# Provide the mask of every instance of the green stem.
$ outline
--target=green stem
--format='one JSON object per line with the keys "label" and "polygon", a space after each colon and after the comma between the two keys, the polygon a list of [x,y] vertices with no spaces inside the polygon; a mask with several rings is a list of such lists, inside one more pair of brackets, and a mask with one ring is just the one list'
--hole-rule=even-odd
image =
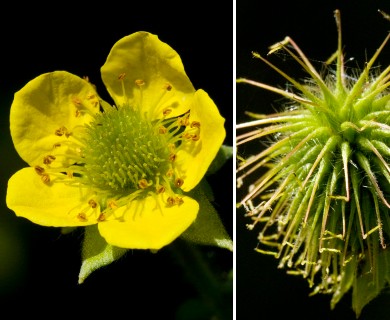
{"label": "green stem", "polygon": [[219,320],[232,319],[232,311],[233,296],[230,294],[230,300],[228,299],[226,290],[224,290],[224,284],[218,279],[216,274],[214,274],[201,251],[197,246],[181,239],[178,239],[168,247],[169,247],[176,261],[182,266],[186,273],[186,275],[195,288],[196,288],[205,304],[212,313],[213,315],[213,319]]}

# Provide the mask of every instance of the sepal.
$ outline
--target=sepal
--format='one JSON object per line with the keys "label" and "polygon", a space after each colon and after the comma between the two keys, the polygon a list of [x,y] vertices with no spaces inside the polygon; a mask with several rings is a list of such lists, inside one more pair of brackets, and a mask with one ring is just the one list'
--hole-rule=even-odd
{"label": "sepal", "polygon": [[198,215],[194,222],[181,236],[182,239],[198,244],[215,246],[233,251],[233,242],[225,228],[220,217],[211,202],[213,199],[212,190],[204,178],[199,185],[189,193],[189,196],[196,200],[198,202],[200,207]]}
{"label": "sepal", "polygon": [[107,243],[99,234],[97,226],[93,225],[85,228],[84,240],[82,246],[82,263],[79,275],[78,282],[80,284],[84,282],[85,280],[91,273],[100,268],[108,265],[120,258],[129,250],[113,246]]}
{"label": "sepal", "polygon": [[213,174],[217,172],[231,157],[232,159],[233,151],[233,147],[225,145],[222,145],[218,151],[218,152],[212,163],[210,165],[207,171],[207,174]]}

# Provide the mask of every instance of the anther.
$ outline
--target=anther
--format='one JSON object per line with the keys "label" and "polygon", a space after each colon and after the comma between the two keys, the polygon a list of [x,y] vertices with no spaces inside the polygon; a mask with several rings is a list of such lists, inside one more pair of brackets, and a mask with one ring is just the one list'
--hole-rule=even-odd
{"label": "anther", "polygon": [[77,216],[78,219],[83,222],[86,222],[87,220],[86,214],[84,212],[80,212]]}
{"label": "anther", "polygon": [[168,145],[168,149],[171,153],[175,153],[176,149],[176,147],[174,143],[171,143]]}
{"label": "anther", "polygon": [[56,158],[56,157],[52,155],[48,155],[44,157],[43,162],[44,164],[48,165],[52,163]]}
{"label": "anther", "polygon": [[198,134],[194,134],[191,136],[191,140],[194,141],[198,141],[200,139],[200,135]]}
{"label": "anther", "polygon": [[165,192],[165,187],[162,185],[157,185],[156,187],[156,191],[159,195],[160,194]]}
{"label": "anther", "polygon": [[104,213],[101,213],[98,218],[97,220],[100,222],[107,220],[106,219],[106,217]]}
{"label": "anther", "polygon": [[172,85],[168,83],[166,83],[163,88],[168,91],[171,91],[172,89]]}
{"label": "anther", "polygon": [[158,133],[161,134],[166,134],[167,130],[168,129],[163,126],[160,126],[158,130]]}
{"label": "anther", "polygon": [[173,110],[169,108],[165,108],[163,111],[163,116],[165,116],[169,115],[172,111]]}
{"label": "anther", "polygon": [[60,147],[61,147],[61,144],[60,143],[56,143],[53,145],[53,149]]}
{"label": "anther", "polygon": [[171,167],[167,172],[166,175],[169,179],[170,178],[174,176],[174,171]]}
{"label": "anther", "polygon": [[142,179],[138,181],[138,186],[140,189],[144,189],[148,187],[149,185],[146,179]]}
{"label": "anther", "polygon": [[94,209],[95,208],[97,207],[97,204],[95,200],[91,199],[88,201],[89,206]]}
{"label": "anther", "polygon": [[183,199],[180,197],[175,197],[175,203],[176,205],[180,205],[184,203]]}
{"label": "anther", "polygon": [[170,162],[174,162],[175,161],[177,156],[175,155],[177,154],[172,153],[168,156],[170,157],[168,158]]}
{"label": "anther", "polygon": [[176,178],[175,181],[175,186],[180,188],[183,184],[184,182],[185,181],[181,178]]}
{"label": "anther", "polygon": [[171,206],[175,205],[176,202],[174,197],[171,196],[167,198],[167,203],[170,207]]}
{"label": "anther", "polygon": [[35,166],[34,168],[36,173],[39,175],[43,175],[45,171],[45,169],[39,166]]}
{"label": "anther", "polygon": [[145,81],[141,79],[137,79],[136,81],[135,79],[135,84],[140,87],[144,85],[145,85]]}
{"label": "anther", "polygon": [[68,137],[72,134],[67,130],[67,128],[63,126],[64,127],[61,127],[55,131],[55,135],[60,136],[66,135],[64,136]]}
{"label": "anther", "polygon": [[188,132],[184,132],[182,135],[182,139],[183,138],[187,140],[191,140],[193,135]]}
{"label": "anther", "polygon": [[192,121],[191,125],[189,126],[192,128],[200,128],[200,124],[201,125],[199,121]]}
{"label": "anther", "polygon": [[114,200],[110,200],[108,203],[108,207],[111,209],[117,209],[118,207],[118,206]]}
{"label": "anther", "polygon": [[44,173],[41,175],[41,180],[46,184],[50,183],[50,178],[48,174]]}
{"label": "anther", "polygon": [[60,136],[64,135],[64,134],[67,129],[65,127],[61,127],[55,131],[55,135]]}
{"label": "anther", "polygon": [[118,76],[118,80],[124,80],[124,79],[126,75],[126,73],[122,73]]}
{"label": "anther", "polygon": [[189,114],[186,115],[178,119],[178,125],[181,126],[188,126],[189,124]]}
{"label": "anther", "polygon": [[82,103],[81,99],[77,97],[73,97],[72,99],[72,103],[76,106],[81,106],[82,104]]}

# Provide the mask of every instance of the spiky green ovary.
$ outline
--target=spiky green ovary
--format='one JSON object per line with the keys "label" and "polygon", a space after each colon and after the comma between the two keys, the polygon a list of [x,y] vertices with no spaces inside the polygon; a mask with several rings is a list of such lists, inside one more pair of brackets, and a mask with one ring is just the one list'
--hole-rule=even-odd
{"label": "spiky green ovary", "polygon": [[156,193],[174,188],[177,192],[174,183],[174,173],[172,156],[178,141],[175,134],[180,129],[178,125],[171,126],[171,130],[166,132],[160,131],[164,124],[175,123],[174,119],[161,122],[145,119],[141,113],[129,106],[123,106],[96,115],[95,119],[87,128],[81,152],[83,159],[83,174],[84,183],[101,192],[117,196],[133,194],[139,196],[146,196],[149,192]]}
{"label": "spiky green ovary", "polygon": [[[280,260],[280,267],[287,267],[308,278],[311,285],[316,285],[315,292],[334,293],[332,303],[333,307],[352,284],[353,279],[352,275],[358,276],[364,263],[372,266],[368,270],[378,270],[375,266],[379,251],[385,247],[390,235],[390,223],[387,199],[390,193],[390,176],[388,164],[390,156],[390,108],[386,103],[387,99],[366,100],[360,109],[366,111],[357,116],[352,105],[347,113],[341,109],[345,101],[342,97],[331,114],[302,106],[288,117],[280,116],[278,124],[268,127],[269,132],[274,132],[275,125],[282,134],[262,155],[262,166],[269,166],[269,170],[253,185],[256,191],[253,196],[263,195],[256,208],[252,210],[254,224],[262,222],[262,229],[259,235],[260,243],[271,246]],[[373,280],[379,275],[373,274]],[[323,109],[328,108],[324,102]]]}

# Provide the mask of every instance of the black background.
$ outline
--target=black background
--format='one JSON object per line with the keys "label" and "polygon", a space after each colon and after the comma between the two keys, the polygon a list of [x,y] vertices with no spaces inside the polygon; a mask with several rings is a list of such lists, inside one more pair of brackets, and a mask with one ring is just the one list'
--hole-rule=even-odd
{"label": "black background", "polygon": [[[224,143],[232,146],[233,134],[233,54],[232,50],[233,2],[224,2],[223,7],[210,7],[207,1],[185,2],[177,4],[167,1],[110,1],[104,2],[69,1],[41,3],[36,1],[23,3],[15,2],[1,5],[0,16],[0,144],[0,314],[8,314],[15,318],[22,314],[47,318],[110,315],[110,318],[133,319],[174,319],[179,306],[189,299],[199,297],[197,292],[168,250],[163,249],[156,254],[145,251],[134,251],[124,259],[95,272],[81,285],[76,284],[80,265],[80,249],[81,237],[61,236],[58,229],[41,227],[21,218],[17,218],[5,205],[6,183],[12,174],[26,165],[19,157],[13,147],[9,132],[9,110],[14,94],[28,82],[40,74],[56,70],[65,70],[80,76],[88,76],[103,98],[107,97],[100,76],[100,69],[114,43],[126,35],[142,30],[156,34],[178,52],[181,57],[187,73],[196,89],[203,88],[216,103],[226,120],[227,137]],[[229,161],[216,175],[208,177],[215,193],[215,204],[229,233],[233,237],[233,162]],[[226,275],[233,267],[233,254],[227,250],[203,246],[202,251],[212,269],[220,275]],[[227,301],[226,308],[232,310],[232,299]]]}
{"label": "black background", "polygon": [[[282,40],[286,35],[290,36],[313,62],[324,61],[337,49],[337,31],[333,13],[338,8],[341,12],[343,43],[347,58],[355,58],[347,63],[347,67],[362,67],[384,40],[390,28],[390,21],[385,20],[376,10],[380,9],[390,14],[390,1],[362,0],[356,1],[268,1],[239,0],[236,4],[236,76],[248,78],[283,88],[287,81],[259,60],[252,58],[251,52],[255,51],[265,56],[270,45]],[[344,319],[356,319],[351,307],[351,294],[346,295],[332,312],[330,308],[330,296],[322,295],[309,296],[310,290],[306,281],[298,276],[286,275],[285,270],[277,269],[278,260],[255,252],[257,232],[247,230],[245,226],[248,220],[244,218],[244,212],[238,209],[236,225],[237,263],[236,278],[236,297],[237,319]],[[271,112],[280,108],[281,98],[275,94],[243,84],[237,84],[236,112],[238,124],[249,119],[243,111],[251,111],[261,113]],[[390,295],[383,294],[364,308],[360,319],[390,319]],[[305,76],[298,65],[280,54],[268,58],[290,75],[299,78]],[[389,65],[390,55],[390,43],[382,52],[376,65],[382,65],[382,70]],[[237,189],[237,200],[241,199],[244,190]],[[243,151],[250,153],[250,149]]]}

